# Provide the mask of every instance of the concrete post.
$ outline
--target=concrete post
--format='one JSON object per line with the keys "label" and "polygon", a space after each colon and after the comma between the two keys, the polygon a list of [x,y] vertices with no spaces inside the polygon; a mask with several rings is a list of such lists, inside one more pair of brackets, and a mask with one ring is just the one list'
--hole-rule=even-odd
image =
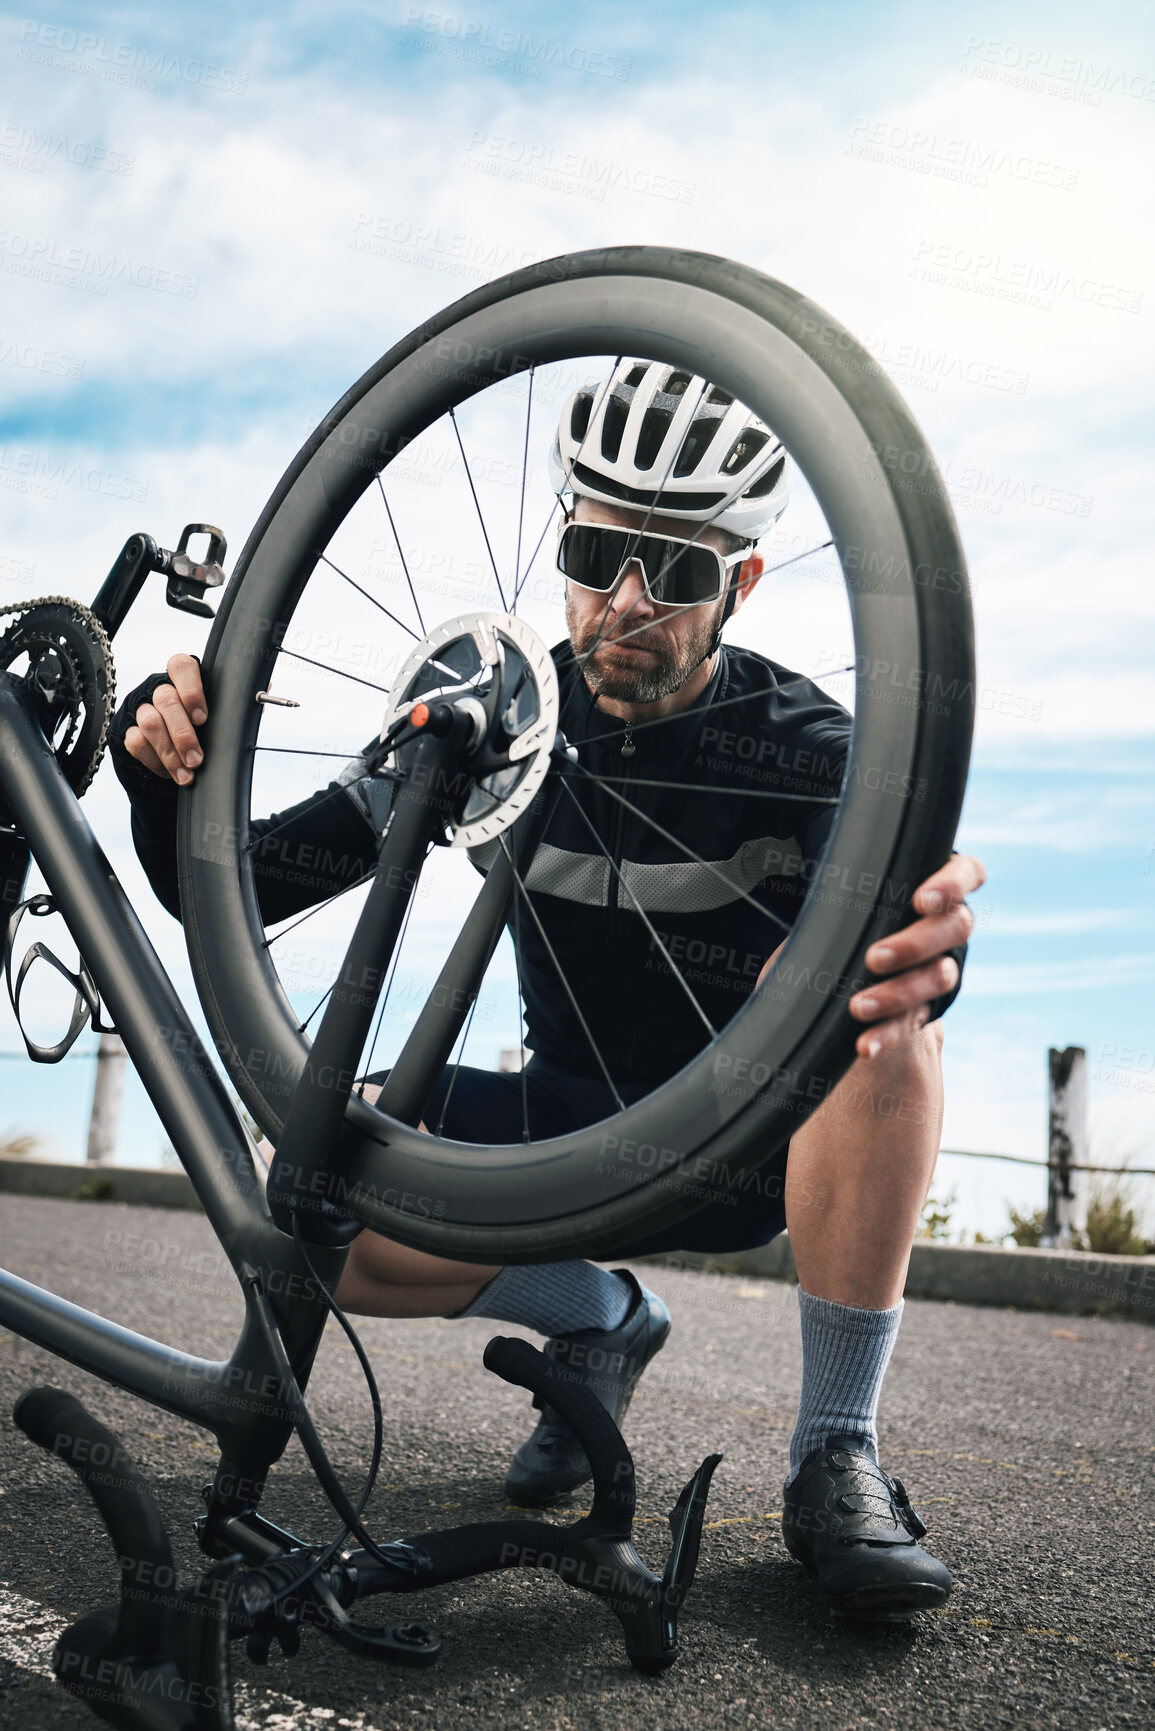
{"label": "concrete post", "polygon": [[1066,1248],[1086,1229],[1088,1173],[1070,1169],[1087,1165],[1086,1096],[1086,1049],[1070,1046],[1064,1050],[1049,1049],[1049,1076],[1048,1203],[1042,1245],[1051,1248]]}
{"label": "concrete post", "polygon": [[105,1033],[100,1036],[87,1145],[87,1162],[91,1164],[107,1164],[114,1158],[125,1077],[126,1049],[119,1035]]}

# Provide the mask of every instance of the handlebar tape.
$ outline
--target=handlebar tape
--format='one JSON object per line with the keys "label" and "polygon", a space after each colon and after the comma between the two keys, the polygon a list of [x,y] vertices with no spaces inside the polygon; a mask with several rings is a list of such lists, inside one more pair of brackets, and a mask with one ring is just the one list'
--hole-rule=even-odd
{"label": "handlebar tape", "polygon": [[68,1464],[87,1487],[105,1523],[121,1570],[121,1605],[118,1631],[134,1650],[147,1651],[159,1649],[166,1612],[164,1598],[171,1599],[177,1588],[170,1544],[159,1511],[134,1461],[114,1434],[90,1414],[72,1394],[48,1387],[35,1387],[19,1397],[12,1418],[29,1439]]}
{"label": "handlebar tape", "polygon": [[629,1532],[636,1505],[635,1475],[632,1457],[610,1413],[584,1384],[524,1340],[497,1336],[489,1342],[482,1357],[485,1367],[510,1383],[524,1387],[550,1404],[574,1431],[589,1460],[594,1480],[594,1497],[589,1522],[597,1528]]}

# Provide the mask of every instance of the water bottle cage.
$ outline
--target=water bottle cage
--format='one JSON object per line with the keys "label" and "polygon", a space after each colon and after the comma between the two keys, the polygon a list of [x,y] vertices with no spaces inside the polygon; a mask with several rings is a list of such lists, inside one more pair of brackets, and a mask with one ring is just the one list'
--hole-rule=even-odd
{"label": "water bottle cage", "polygon": [[[49,895],[39,894],[19,903],[8,919],[5,937],[4,964],[5,979],[16,1022],[31,1060],[38,1063],[57,1063],[65,1057],[87,1025],[96,1033],[114,1033],[115,1028],[102,1022],[99,992],[87,966],[81,958],[78,972],[74,973],[44,944],[38,941],[33,943],[24,957],[13,980],[12,963],[17,931],[26,912],[35,917],[44,917],[56,911],[56,906]],[[28,973],[36,960],[44,961],[74,986],[75,996],[69,1026],[63,1038],[54,1045],[45,1046],[33,1041],[23,1026],[20,1011],[22,990]]]}

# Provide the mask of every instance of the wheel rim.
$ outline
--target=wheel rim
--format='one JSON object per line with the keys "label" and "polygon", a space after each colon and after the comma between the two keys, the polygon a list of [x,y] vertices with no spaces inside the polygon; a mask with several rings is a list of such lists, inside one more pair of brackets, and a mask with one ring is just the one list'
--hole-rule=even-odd
{"label": "wheel rim", "polygon": [[[274,617],[289,610],[333,532],[376,475],[379,458],[460,397],[464,367],[466,393],[530,367],[594,352],[640,353],[703,373],[742,399],[778,432],[805,473],[835,535],[844,568],[872,568],[872,579],[850,587],[859,693],[847,795],[837,814],[828,860],[881,860],[883,875],[895,859],[904,812],[869,786],[869,772],[881,764],[900,777],[913,777],[927,745],[916,710],[870,700],[880,678],[902,684],[924,673],[928,652],[965,683],[970,638],[964,596],[929,616],[918,567],[963,569],[950,515],[933,496],[934,468],[899,398],[875,373],[851,375],[870,384],[867,426],[822,347],[840,327],[765,277],[682,254],[679,278],[647,276],[641,248],[628,275],[613,273],[606,255],[560,262],[557,281],[533,270],[468,300],[405,344],[348,396],[299,458],[246,549],[205,658],[210,672],[229,662],[214,698],[213,732],[251,745],[257,728],[250,693],[272,668]],[[682,1072],[615,1120],[613,1135],[673,1154],[656,1192],[651,1173],[599,1183],[595,1169],[607,1150],[605,1124],[527,1149],[439,1145],[353,1101],[349,1118],[368,1140],[351,1166],[366,1217],[411,1242],[462,1250],[520,1230],[539,1247],[581,1218],[596,1232],[598,1215],[612,1209],[618,1222],[684,1213],[694,1179],[686,1162],[724,1138],[740,1161],[758,1163],[743,1143],[798,1124],[789,1066],[846,1062],[846,1025],[816,1027],[812,985],[798,984],[772,1005],[761,993],[723,1031],[724,1049],[709,1047]],[[250,757],[211,753],[182,818],[192,927],[209,919],[222,925],[223,943],[202,944],[198,980],[218,1045],[246,1099],[276,1128],[304,1059],[305,1044],[262,945],[251,872],[235,841],[246,825]],[[810,896],[788,941],[796,982],[849,975],[873,927],[856,905],[819,904]],[[439,1194],[447,1204],[436,1224],[382,1198]],[[930,491],[904,493],[897,487],[892,451],[931,478]],[[948,847],[962,791],[958,765],[936,820]],[[772,303],[784,329],[769,322],[766,307],[735,303],[735,274],[748,298]],[[257,1082],[241,1048],[246,1043],[263,1054]],[[389,1139],[387,1187],[374,1138]],[[232,813],[233,838],[210,813]],[[718,1089],[718,1058],[727,1058],[725,1094]]]}

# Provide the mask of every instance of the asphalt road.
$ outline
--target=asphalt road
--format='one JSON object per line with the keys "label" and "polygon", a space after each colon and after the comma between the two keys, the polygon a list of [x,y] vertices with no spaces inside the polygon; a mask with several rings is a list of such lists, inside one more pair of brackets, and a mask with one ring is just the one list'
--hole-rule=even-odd
{"label": "asphalt road", "polygon": [[[438,1589],[404,1604],[444,1638],[439,1664],[421,1674],[359,1661],[309,1631],[298,1657],[257,1669],[233,1646],[240,1726],[582,1728],[676,1731],[691,1726],[859,1727],[1138,1727],[1155,1721],[1155,1331],[1141,1324],[910,1301],[886,1387],[882,1417],[882,1464],[904,1480],[958,1586],[946,1610],[895,1629],[867,1631],[837,1624],[780,1543],[780,1493],[801,1365],[794,1295],[785,1285],[653,1268],[642,1274],[669,1301],[675,1324],[669,1344],[647,1373],[624,1427],[639,1474],[638,1548],[657,1570],[664,1564],[667,1510],[705,1453],[722,1449],[697,1578],[683,1617],[680,1662],[657,1682],[631,1672],[614,1621],[599,1603],[544,1575],[509,1573]],[[45,1380],[73,1391],[119,1434],[150,1477],[187,1579],[202,1566],[190,1530],[215,1455],[211,1439],[11,1337],[0,1337],[0,1714],[5,1731],[42,1731],[97,1723],[49,1679],[51,1645],[64,1624],[116,1595],[116,1567],[94,1509],[73,1475],[18,1434],[6,1416],[21,1391]],[[387,1447],[369,1524],[381,1538],[503,1515],[503,1471],[529,1427],[528,1397],[482,1370],[481,1351],[494,1324],[370,1320],[361,1329],[384,1396]],[[15,1272],[176,1346],[223,1358],[235,1336],[240,1300],[203,1217],[167,1211],[0,1196],[0,1261]],[[369,1408],[352,1351],[335,1332],[327,1336],[309,1391],[335,1463],[356,1483],[368,1454]],[[334,1528],[295,1441],[271,1480],[263,1512],[312,1537]]]}

